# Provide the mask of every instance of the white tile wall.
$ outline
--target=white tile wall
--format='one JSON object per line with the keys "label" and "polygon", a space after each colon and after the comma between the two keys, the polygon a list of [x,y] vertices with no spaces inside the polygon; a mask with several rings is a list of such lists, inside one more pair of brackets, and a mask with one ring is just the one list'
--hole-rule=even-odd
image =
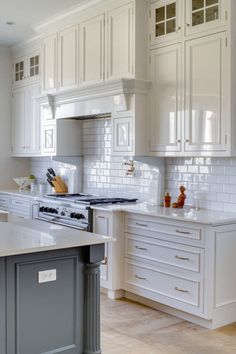
{"label": "white tile wall", "polygon": [[139,161],[135,161],[135,176],[126,176],[127,168],[123,163],[130,158],[111,155],[111,120],[107,119],[100,119],[102,120],[85,121],[83,128],[84,161],[83,172],[83,190],[87,193],[102,194],[107,196],[128,197],[135,197],[142,201],[147,201],[155,203],[159,203],[163,193],[164,171],[164,160],[152,158],[140,158]]}
{"label": "white tile wall", "polygon": [[[49,158],[31,158],[31,173],[35,174],[39,180],[45,180],[45,174],[48,167],[53,167],[57,173],[66,176],[70,173],[71,169],[76,169],[80,175],[78,183],[78,190],[88,193],[119,197],[132,197],[137,198],[142,201],[146,201],[155,203],[159,203],[163,195],[165,170],[164,159],[150,158],[140,158],[139,161],[135,161],[135,176],[126,176],[127,168],[123,163],[130,158],[111,156],[111,119],[101,119],[99,120],[89,120],[83,122],[83,142],[84,156],[82,165],[82,159],[77,161],[73,164],[53,161]],[[83,169],[83,176],[80,174]]]}
{"label": "white tile wall", "polygon": [[166,158],[166,169],[165,190],[170,192],[173,202],[179,193],[178,189],[181,184],[185,185],[187,189],[186,192],[187,198],[186,203],[189,205],[193,205],[197,206],[198,202],[200,207],[209,209],[231,211],[236,211],[236,158]]}
{"label": "white tile wall", "polygon": [[[59,174],[65,181],[68,185],[69,192],[73,193],[82,191],[82,158],[80,157],[60,158],[61,161],[57,161],[53,160],[49,157],[39,157],[35,158],[31,158],[30,163],[30,173],[36,175],[38,183],[46,182],[46,173],[48,168],[53,168],[57,174]],[[49,190],[51,190],[50,186],[48,185]]]}

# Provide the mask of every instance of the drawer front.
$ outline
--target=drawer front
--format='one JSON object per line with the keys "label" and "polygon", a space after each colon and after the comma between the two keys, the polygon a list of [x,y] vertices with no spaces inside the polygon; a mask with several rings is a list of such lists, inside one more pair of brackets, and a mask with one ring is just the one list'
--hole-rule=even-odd
{"label": "drawer front", "polygon": [[180,244],[175,243],[171,243],[163,241],[158,241],[154,239],[141,237],[125,233],[125,251],[126,257],[137,257],[141,260],[154,261],[162,264],[174,266],[179,268],[196,272],[200,273],[203,268],[203,264],[204,250],[199,249],[194,247],[184,246]]}
{"label": "drawer front", "polygon": [[9,196],[4,195],[0,195],[0,208],[3,210],[8,210],[9,202]]}
{"label": "drawer front", "polygon": [[177,276],[170,273],[165,272],[143,265],[126,260],[125,265],[125,273],[124,278],[125,284],[129,285],[135,289],[135,287],[153,292],[157,295],[160,295],[173,300],[180,301],[186,304],[199,308],[200,306],[200,282],[196,280],[192,280]]}
{"label": "drawer front", "polygon": [[28,212],[22,211],[18,210],[20,209],[15,209],[13,208],[11,209],[10,210],[10,214],[14,216],[16,216],[20,218],[27,219],[31,219],[31,215],[29,211]]}
{"label": "drawer front", "polygon": [[31,206],[29,200],[27,199],[14,198],[10,198],[10,208],[13,209],[19,209],[23,211],[23,210],[27,212],[28,211],[30,211]]}
{"label": "drawer front", "polygon": [[130,232],[134,232],[136,230],[140,230],[154,232],[161,234],[163,234],[186,238],[197,240],[202,240],[202,232],[201,228],[197,227],[185,226],[184,221],[181,225],[179,224],[171,224],[171,220],[167,219],[163,219],[163,223],[155,219],[157,218],[148,218],[135,216],[131,216],[127,215],[126,218],[125,225],[126,231]]}

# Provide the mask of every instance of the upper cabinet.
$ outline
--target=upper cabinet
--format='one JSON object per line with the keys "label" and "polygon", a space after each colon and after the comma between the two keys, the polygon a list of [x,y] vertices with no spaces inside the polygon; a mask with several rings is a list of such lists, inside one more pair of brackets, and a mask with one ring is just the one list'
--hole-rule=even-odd
{"label": "upper cabinet", "polygon": [[[105,2],[97,9],[91,9],[81,16],[75,25],[52,34],[44,34],[41,41],[42,57],[42,92],[45,94],[55,94],[103,82],[105,80],[113,80],[123,78],[133,78],[146,80],[148,37],[148,15],[147,11],[148,5],[146,1],[140,0],[117,0],[119,1]],[[72,24],[76,21],[73,17]]]}
{"label": "upper cabinet", "polygon": [[[234,95],[234,69],[232,64],[235,60],[236,51],[235,45],[231,38],[233,29],[231,24],[235,21],[236,5],[235,1],[209,0],[180,0],[175,2],[158,0],[150,4],[150,30],[151,37],[149,55],[149,78],[153,84],[149,96],[149,155],[154,156],[231,156],[235,154],[234,121],[235,114]],[[173,20],[177,25],[176,32],[167,30],[170,26],[166,23]],[[231,14],[227,22],[227,12]]]}
{"label": "upper cabinet", "polygon": [[151,5],[150,14],[150,38],[151,44],[161,43],[170,40],[174,40],[179,38],[182,34],[182,14],[181,9],[182,1],[178,0],[160,0],[155,2]]}
{"label": "upper cabinet", "polygon": [[13,63],[13,83],[14,87],[16,87],[26,85],[33,83],[33,81],[35,81],[39,80],[40,68],[40,59],[39,52],[36,52],[29,55],[15,59]]}
{"label": "upper cabinet", "polygon": [[225,0],[187,0],[186,3],[186,35],[194,34],[224,26],[227,18],[227,13],[225,7]]}
{"label": "upper cabinet", "polygon": [[40,155],[40,112],[39,103],[38,99],[40,95],[40,87],[37,83],[36,85],[29,85],[21,88],[15,89],[13,93],[12,106],[13,106],[12,113],[12,152],[13,156],[31,156]]}
{"label": "upper cabinet", "polygon": [[59,91],[62,91],[71,89],[78,88],[78,68],[79,64],[78,55],[79,54],[78,47],[78,26],[74,26],[64,30],[59,33],[58,64],[58,87]]}
{"label": "upper cabinet", "polygon": [[150,10],[150,33],[149,38],[151,46],[158,45],[165,42],[178,40],[183,36],[189,36],[201,33],[209,34],[210,31],[222,28],[226,25],[227,15],[226,5],[225,4],[226,0],[158,0],[151,3]]}
{"label": "upper cabinet", "polygon": [[57,34],[54,34],[42,39],[41,45],[42,67],[42,73],[41,77],[42,87],[42,92],[45,93],[53,93],[57,92],[58,86],[58,79],[57,75],[58,71],[58,55],[57,51],[58,49],[58,38]]}
{"label": "upper cabinet", "polygon": [[80,60],[79,58],[80,66],[80,85],[85,86],[103,81],[105,78],[105,15],[101,14],[80,24]]}
{"label": "upper cabinet", "polygon": [[107,45],[108,51],[108,70],[107,74],[109,79],[114,79],[122,77],[134,77],[133,58],[133,33],[134,29],[133,16],[133,4],[129,2],[129,4],[121,6],[108,12],[108,41]]}

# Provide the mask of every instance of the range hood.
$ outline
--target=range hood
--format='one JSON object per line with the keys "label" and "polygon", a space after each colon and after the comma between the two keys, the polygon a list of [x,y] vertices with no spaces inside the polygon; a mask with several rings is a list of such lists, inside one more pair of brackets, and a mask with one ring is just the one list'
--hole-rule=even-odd
{"label": "range hood", "polygon": [[146,81],[131,79],[118,79],[104,82],[85,87],[69,92],[52,95],[48,95],[41,98],[41,104],[44,105],[50,106],[53,116],[57,119],[67,118],[80,119],[106,118],[111,117],[112,113],[130,110],[131,99],[133,95],[139,93],[146,94],[150,83]]}

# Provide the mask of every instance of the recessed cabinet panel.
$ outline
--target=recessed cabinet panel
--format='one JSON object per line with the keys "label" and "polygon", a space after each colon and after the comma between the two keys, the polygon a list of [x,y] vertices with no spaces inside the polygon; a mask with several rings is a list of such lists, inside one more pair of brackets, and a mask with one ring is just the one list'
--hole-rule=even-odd
{"label": "recessed cabinet panel", "polygon": [[[94,225],[94,231],[95,233],[108,236],[109,234],[109,218],[103,213],[101,213],[96,211]],[[108,281],[108,244],[105,244],[105,258],[101,265],[101,279],[105,281]]]}
{"label": "recessed cabinet panel", "polygon": [[226,24],[226,17],[225,0],[185,0],[186,8],[186,34],[188,35],[193,34],[223,26]]}
{"label": "recessed cabinet panel", "polygon": [[50,125],[44,125],[42,131],[42,143],[43,151],[42,151],[44,155],[51,155],[55,154],[56,150],[56,140],[55,142],[56,136],[56,125],[54,124]]}
{"label": "recessed cabinet panel", "polygon": [[125,77],[134,77],[133,58],[133,4],[128,4],[108,12],[108,78],[113,79]]}
{"label": "recessed cabinet panel", "polygon": [[185,136],[186,134],[185,147],[185,151],[205,151],[226,150],[226,140],[225,133],[226,125],[224,120],[227,115],[227,73],[226,60],[227,50],[225,42],[225,34],[221,33],[203,38],[189,41],[186,44],[186,83]]}
{"label": "recessed cabinet panel", "polygon": [[181,7],[182,3],[181,0],[158,0],[151,5],[151,10],[150,33],[150,38],[151,44],[157,44],[165,41],[172,40],[180,38],[181,34],[182,34],[181,23],[182,18],[181,13],[182,8]]}
{"label": "recessed cabinet panel", "polygon": [[24,88],[13,91],[15,92],[13,94],[12,106],[13,104],[12,121],[12,136],[13,154],[24,154],[26,149],[25,140],[25,125],[26,103],[26,92]]}
{"label": "recessed cabinet panel", "polygon": [[104,15],[99,15],[81,24],[80,41],[81,46],[80,55],[80,76],[81,74],[80,83],[83,86],[99,82],[104,80],[104,57],[105,53],[104,42]]}
{"label": "recessed cabinet panel", "polygon": [[181,147],[181,114],[182,116],[181,100],[181,44],[176,44],[152,51],[151,62],[152,69],[151,70],[153,82],[153,86],[151,96],[151,100],[152,104],[151,109],[150,138],[150,144],[149,148],[151,152],[163,152],[180,151]]}
{"label": "recessed cabinet panel", "polygon": [[65,30],[59,33],[59,58],[58,56],[59,64],[59,91],[62,91],[70,89],[77,88],[78,86],[78,25],[73,27]]}
{"label": "recessed cabinet panel", "polygon": [[57,34],[54,34],[42,40],[42,91],[45,93],[55,93],[57,90]]}
{"label": "recessed cabinet panel", "polygon": [[113,117],[113,152],[118,152],[129,153],[133,151],[133,117]]}

